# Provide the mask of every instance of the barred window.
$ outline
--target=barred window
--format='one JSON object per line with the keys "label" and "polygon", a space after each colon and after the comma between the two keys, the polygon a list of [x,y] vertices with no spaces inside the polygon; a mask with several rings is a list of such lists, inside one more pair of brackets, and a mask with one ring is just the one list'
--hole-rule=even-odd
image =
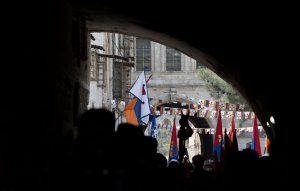
{"label": "barred window", "polygon": [[93,51],[91,54],[90,69],[90,77],[91,81],[95,81],[96,79],[97,74],[96,71],[97,73],[96,67],[96,63],[95,54]]}
{"label": "barred window", "polygon": [[145,39],[137,38],[136,41],[136,71],[143,71],[144,69],[147,71],[151,71],[151,43],[150,41]]}
{"label": "barred window", "polygon": [[178,51],[172,48],[168,47],[166,47],[166,71],[181,71],[181,53]]}
{"label": "barred window", "polygon": [[122,98],[123,94],[122,96],[122,82],[123,84],[122,78],[122,74],[123,70],[122,70],[123,68],[121,63],[114,63],[113,68],[114,66],[113,71],[113,95],[114,93],[113,97],[116,98]]}

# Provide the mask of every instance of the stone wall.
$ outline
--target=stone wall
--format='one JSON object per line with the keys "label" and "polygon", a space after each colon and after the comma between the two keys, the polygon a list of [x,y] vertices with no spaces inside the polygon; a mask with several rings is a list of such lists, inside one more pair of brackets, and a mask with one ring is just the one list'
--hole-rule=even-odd
{"label": "stone wall", "polygon": [[[149,80],[148,87],[148,91],[150,100],[152,105],[153,105],[159,102],[166,102],[170,101],[174,97],[182,97],[187,100],[190,99],[210,99],[210,96],[204,85],[203,81],[198,78],[196,68],[196,60],[182,53],[181,56],[181,71],[166,71],[166,46],[155,42],[151,42],[151,71],[146,71],[146,78],[152,75],[151,79]],[[134,82],[142,71],[136,71],[133,68],[132,73],[132,82]]]}

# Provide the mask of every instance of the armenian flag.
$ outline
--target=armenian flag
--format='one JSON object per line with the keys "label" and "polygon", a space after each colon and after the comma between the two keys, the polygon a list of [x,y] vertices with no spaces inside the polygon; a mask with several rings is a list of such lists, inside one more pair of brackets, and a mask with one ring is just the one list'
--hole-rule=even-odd
{"label": "armenian flag", "polygon": [[176,122],[176,117],[174,117],[173,127],[172,130],[171,141],[170,146],[169,157],[169,161],[173,160],[177,160],[178,162],[178,153],[177,138]]}
{"label": "armenian flag", "polygon": [[217,156],[218,161],[220,161],[221,150],[222,142],[222,124],[221,115],[221,111],[219,108],[218,115],[218,119],[216,128],[215,132],[214,143],[214,152]]}
{"label": "armenian flag", "polygon": [[261,150],[259,137],[258,130],[257,119],[255,114],[254,118],[253,127],[252,136],[251,149],[257,152],[260,157],[261,155]]}

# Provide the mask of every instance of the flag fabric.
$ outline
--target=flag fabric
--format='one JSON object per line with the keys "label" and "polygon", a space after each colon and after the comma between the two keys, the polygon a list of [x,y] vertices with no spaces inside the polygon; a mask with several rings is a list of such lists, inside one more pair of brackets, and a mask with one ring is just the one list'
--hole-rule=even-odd
{"label": "flag fabric", "polygon": [[232,117],[230,125],[229,135],[229,139],[232,144],[233,142],[233,138],[235,137],[233,137],[235,130],[234,113],[232,116]]}
{"label": "flag fabric", "polygon": [[229,103],[226,103],[225,106],[225,110],[229,110]]}
{"label": "flag fabric", "polygon": [[237,113],[236,111],[236,118],[238,119],[242,119],[242,112],[238,111]]}
{"label": "flag fabric", "polygon": [[150,111],[150,107],[149,103],[147,86],[144,70],[139,76],[132,87],[129,91],[132,95],[136,97],[141,102],[137,102],[139,105],[140,103],[140,116],[136,116],[141,120],[138,120],[140,124],[141,123],[148,124],[149,120]]}
{"label": "flag fabric", "polygon": [[240,110],[244,110],[245,105],[241,105],[239,106]]}
{"label": "flag fabric", "polygon": [[215,174],[221,174],[222,165],[219,159],[218,160],[218,155],[216,151],[214,150],[213,160],[215,165]]}
{"label": "flag fabric", "polygon": [[221,118],[222,120],[225,116],[225,111],[222,111],[221,114]]}
{"label": "flag fabric", "polygon": [[249,117],[252,119],[254,119],[255,115],[255,113],[254,112],[250,112],[251,116]]}
{"label": "flag fabric", "polygon": [[156,117],[154,113],[152,115],[152,119],[151,123],[152,121],[151,128],[151,137],[156,138],[157,138],[157,134],[156,123]]}
{"label": "flag fabric", "polygon": [[205,100],[205,107],[209,107],[209,100]]}
{"label": "flag fabric", "polygon": [[225,103],[221,102],[220,105],[220,109],[225,109]]}
{"label": "flag fabric", "polygon": [[200,109],[201,107],[202,109],[205,105],[205,100],[199,100]]}
{"label": "flag fabric", "polygon": [[139,104],[137,104],[139,100],[136,98],[135,98],[131,100],[127,105],[124,110],[124,115],[127,121],[127,123],[129,123],[137,126],[138,124],[138,117],[140,114],[140,108]]}
{"label": "flag fabric", "polygon": [[248,119],[250,114],[250,112],[244,112],[245,119]]}
{"label": "flag fabric", "polygon": [[215,106],[215,101],[209,101],[209,107],[212,108]]}
{"label": "flag fabric", "polygon": [[173,127],[172,130],[171,141],[170,146],[169,157],[169,161],[173,160],[177,160],[178,162],[178,148],[177,143],[176,122],[176,117],[174,117]]}
{"label": "flag fabric", "polygon": [[217,158],[219,162],[220,160],[221,149],[222,139],[222,124],[221,115],[221,111],[219,108],[218,115],[218,119],[216,128],[215,132],[214,143],[214,153],[218,154],[217,155]]}
{"label": "flag fabric", "polygon": [[265,145],[265,154],[269,154],[270,147],[270,143],[271,143],[269,138],[267,137],[269,136],[266,136]]}
{"label": "flag fabric", "polygon": [[254,118],[253,127],[252,136],[251,149],[257,152],[260,157],[261,155],[261,150],[259,137],[258,130],[257,119],[255,114]]}
{"label": "flag fabric", "polygon": [[210,118],[215,118],[216,114],[216,111],[212,111],[210,115]]}

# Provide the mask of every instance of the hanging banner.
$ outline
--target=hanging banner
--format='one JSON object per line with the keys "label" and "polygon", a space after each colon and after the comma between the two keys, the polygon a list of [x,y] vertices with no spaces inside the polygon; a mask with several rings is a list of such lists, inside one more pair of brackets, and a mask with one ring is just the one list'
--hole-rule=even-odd
{"label": "hanging banner", "polygon": [[235,113],[237,114],[235,115],[236,117],[236,119],[242,119],[242,112],[239,111]]}
{"label": "hanging banner", "polygon": [[[221,109],[221,115],[222,119],[227,118],[232,118],[233,115],[235,119],[243,119],[247,120],[250,119],[254,119],[255,115],[255,113],[254,112],[246,111],[222,111]],[[216,118],[217,116],[217,111],[213,109],[204,107],[197,110],[195,109],[189,109],[189,115],[192,116],[210,118]],[[188,109],[182,108],[181,108],[159,107],[158,108],[154,108],[156,116],[157,115],[170,115],[172,116],[177,115],[181,115],[181,110],[186,116]]]}
{"label": "hanging banner", "polygon": [[253,112],[251,112],[251,119],[254,119],[255,117],[255,113]]}
{"label": "hanging banner", "polygon": [[[234,111],[244,110],[244,105],[239,104],[227,103],[217,101],[203,100],[199,99],[198,102],[198,108],[204,108],[204,107],[208,108],[212,108],[218,110],[220,107],[221,109],[222,110],[229,110]],[[196,105],[195,107],[193,103],[193,108],[196,108]]]}
{"label": "hanging banner", "polygon": [[249,116],[250,112],[244,112],[245,119],[250,119]]}

